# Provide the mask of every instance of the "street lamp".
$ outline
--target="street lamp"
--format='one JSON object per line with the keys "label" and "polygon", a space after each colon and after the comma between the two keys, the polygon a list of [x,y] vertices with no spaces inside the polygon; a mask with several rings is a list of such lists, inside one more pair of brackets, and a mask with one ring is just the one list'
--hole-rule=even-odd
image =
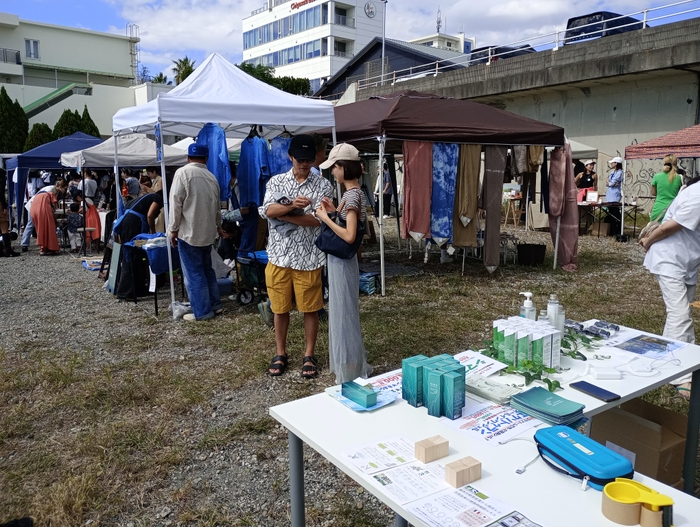
{"label": "street lamp", "polygon": [[384,85],[385,65],[385,46],[386,24],[386,7],[388,0],[380,0],[383,4],[383,32],[382,41],[381,64],[381,85]]}

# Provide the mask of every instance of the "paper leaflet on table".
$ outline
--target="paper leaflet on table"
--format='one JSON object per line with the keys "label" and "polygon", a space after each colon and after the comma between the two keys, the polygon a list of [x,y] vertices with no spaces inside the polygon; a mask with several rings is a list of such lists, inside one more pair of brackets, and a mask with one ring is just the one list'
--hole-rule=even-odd
{"label": "paper leaflet on table", "polygon": [[425,497],[406,506],[407,510],[431,527],[542,527],[532,522],[508,505],[492,497],[488,496],[473,486],[468,485],[457,489],[451,489]]}
{"label": "paper leaflet on table", "polygon": [[[507,367],[507,365],[472,350],[467,350],[454,355],[454,358],[465,366],[466,376],[474,374],[479,374],[485,376],[489,376]],[[402,371],[400,368],[387,373],[366,379],[356,379],[355,382],[365,385],[369,383],[378,391],[391,391],[401,396]]]}
{"label": "paper leaflet on table", "polygon": [[377,473],[371,476],[373,483],[381,488],[383,492],[387,494],[400,504],[403,505],[410,502],[449,488],[444,479],[444,471],[436,470],[429,465],[414,461],[388,470]]}
{"label": "paper leaflet on table", "polygon": [[355,447],[345,450],[342,454],[347,460],[364,473],[369,474],[386,470],[410,462],[416,461],[415,454],[415,447],[414,442],[402,437],[396,437],[368,444],[359,447]]}
{"label": "paper leaflet on table", "polygon": [[491,403],[479,403],[464,408],[462,417],[455,420],[443,419],[441,423],[458,430],[473,438],[478,438],[492,445],[496,445],[520,434],[529,429],[542,424],[542,421],[525,414],[508,406],[503,406]]}
{"label": "paper leaflet on table", "polygon": [[[673,340],[630,328],[621,327],[619,331],[604,341],[599,341],[606,347],[610,347],[642,357],[653,359],[661,358],[688,345],[688,343]],[[584,323],[585,326],[595,322],[595,319]]]}

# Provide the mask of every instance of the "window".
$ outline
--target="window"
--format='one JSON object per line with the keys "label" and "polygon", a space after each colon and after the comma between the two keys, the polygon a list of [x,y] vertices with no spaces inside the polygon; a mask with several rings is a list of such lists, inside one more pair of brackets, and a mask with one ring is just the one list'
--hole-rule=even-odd
{"label": "window", "polygon": [[25,50],[26,58],[36,59],[40,59],[39,50],[39,41],[35,40],[25,39]]}
{"label": "window", "polygon": [[452,43],[450,42],[448,42],[446,43],[448,48],[451,48],[452,47]]}

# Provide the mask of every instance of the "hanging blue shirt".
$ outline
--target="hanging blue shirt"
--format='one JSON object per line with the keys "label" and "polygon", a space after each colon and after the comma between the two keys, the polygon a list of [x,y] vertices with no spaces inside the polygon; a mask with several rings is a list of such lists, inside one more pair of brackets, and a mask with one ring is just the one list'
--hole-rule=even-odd
{"label": "hanging blue shirt", "polygon": [[271,140],[271,145],[270,156],[271,174],[274,175],[286,173],[292,168],[292,163],[288,153],[289,148],[292,138],[286,138],[278,136]]}
{"label": "hanging blue shirt", "polygon": [[230,196],[230,190],[229,186],[231,175],[228,152],[225,133],[221,127],[214,123],[208,123],[198,132],[196,143],[209,146],[209,155],[206,165],[208,170],[216,177],[220,190],[220,201],[227,201]]}
{"label": "hanging blue shirt", "polygon": [[439,245],[452,240],[453,232],[453,215],[456,179],[459,155],[459,144],[433,143],[433,177],[431,207],[431,219],[430,230],[432,238]]}
{"label": "hanging blue shirt", "polygon": [[237,169],[238,182],[240,191],[240,204],[246,204],[253,201],[258,207],[262,204],[264,197],[267,182],[271,176],[268,144],[266,140],[257,136],[244,139],[241,145],[241,151],[239,163]]}

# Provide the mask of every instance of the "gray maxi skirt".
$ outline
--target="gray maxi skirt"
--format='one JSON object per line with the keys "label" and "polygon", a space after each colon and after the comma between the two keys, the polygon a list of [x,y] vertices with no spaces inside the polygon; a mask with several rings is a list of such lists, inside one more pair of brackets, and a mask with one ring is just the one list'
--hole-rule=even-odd
{"label": "gray maxi skirt", "polygon": [[367,378],[371,374],[373,369],[367,362],[367,352],[364,347],[359,312],[359,269],[357,257],[350,259],[341,259],[331,255],[327,255],[327,263],[329,290],[329,347],[330,369],[336,376],[336,380],[338,384],[351,381],[358,377]]}

